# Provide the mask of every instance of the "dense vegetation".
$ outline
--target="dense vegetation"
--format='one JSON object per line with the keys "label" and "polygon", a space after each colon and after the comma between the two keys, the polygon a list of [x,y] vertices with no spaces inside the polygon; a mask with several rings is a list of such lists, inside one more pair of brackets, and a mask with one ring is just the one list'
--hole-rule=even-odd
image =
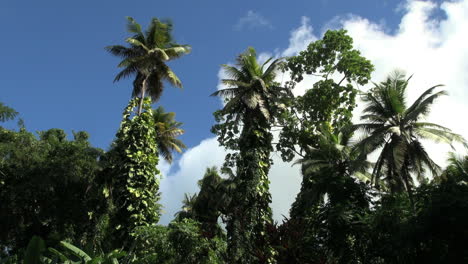
{"label": "dense vegetation", "polygon": [[[160,98],[165,82],[181,88],[183,84],[166,63],[190,52],[190,46],[176,44],[171,35],[172,23],[153,18],[146,32],[133,18],[128,18],[128,31],[133,35],[126,40],[128,46],[116,45],[105,48],[111,53],[123,59],[118,66],[124,68],[114,79],[134,77],[132,98],[124,110],[121,125],[112,144],[107,151],[90,146],[87,132],[74,132],[72,140],[60,128],[35,133],[28,132],[15,109],[0,103],[0,122],[11,122],[18,118],[18,130],[0,127],[0,263],[307,263],[468,263],[468,158],[451,153],[445,170],[436,164],[424,147],[423,139],[446,144],[466,143],[462,137],[444,126],[424,121],[437,99],[447,94],[438,85],[429,88],[413,103],[407,102],[406,93],[411,87],[410,78],[396,71],[364,93],[358,89],[370,82],[374,66],[353,47],[353,41],[345,30],[327,31],[323,38],[312,43],[296,56],[258,61],[255,49],[249,48],[237,57],[236,65],[223,65],[227,78],[221,81],[227,86],[211,95],[223,97],[225,105],[214,113],[216,123],[212,129],[220,144],[229,151],[222,168],[208,168],[200,181],[198,194],[186,195],[181,209],[168,226],[158,224],[161,212],[158,163],[161,158],[171,163],[173,151],[181,152],[186,146],[176,137],[184,133],[174,114],[152,106]],[[303,179],[300,191],[290,209],[290,216],[277,224],[272,218],[269,172],[275,150],[287,162],[293,161],[301,170]],[[361,122],[353,125],[352,116],[360,96],[364,105]],[[292,94],[297,84],[305,81],[312,75],[316,81],[306,84],[308,88],[302,96]],[[290,75],[290,82],[278,83],[276,76],[280,71]],[[375,163],[367,158],[373,153],[379,154]],[[281,128],[279,135],[273,135],[273,128]]]}

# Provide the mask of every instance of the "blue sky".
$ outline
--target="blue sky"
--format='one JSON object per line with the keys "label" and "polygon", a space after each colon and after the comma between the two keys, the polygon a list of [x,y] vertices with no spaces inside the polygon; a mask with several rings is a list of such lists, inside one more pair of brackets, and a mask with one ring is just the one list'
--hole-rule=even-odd
{"label": "blue sky", "polygon": [[[61,128],[69,132],[83,130],[90,132],[93,145],[106,149],[114,137],[120,123],[122,110],[127,104],[131,91],[131,79],[113,84],[119,60],[104,51],[106,45],[122,44],[128,35],[125,30],[125,16],[132,16],[145,27],[151,17],[170,18],[174,23],[174,36],[179,43],[192,45],[193,53],[169,64],[185,85],[183,91],[167,86],[162,98],[157,104],[177,113],[177,120],[183,122],[186,133],[181,139],[190,147],[171,165],[161,162],[159,166],[164,177],[161,182],[162,203],[165,208],[161,223],[168,223],[180,207],[184,194],[198,191],[197,183],[208,166],[220,166],[226,153],[217,143],[215,138],[209,131],[214,122],[212,112],[221,107],[220,100],[208,96],[219,87],[220,65],[234,61],[235,57],[249,46],[256,48],[261,59],[269,55],[293,55],[321,36],[327,28],[345,28],[354,40],[355,47],[374,63],[376,69],[372,76],[373,82],[379,82],[396,67],[414,75],[407,95],[410,103],[428,87],[442,83],[450,95],[439,100],[433,108],[428,120],[448,127],[468,139],[468,122],[459,122],[468,112],[468,47],[465,42],[468,25],[468,0],[441,1],[403,0],[368,0],[340,1],[336,0],[300,1],[184,1],[160,3],[155,1],[80,1],[37,1],[1,0],[0,5],[0,29],[2,41],[0,45],[0,101],[18,110],[30,131]],[[272,157],[275,163],[269,172],[274,218],[279,221],[286,214],[300,187],[301,179],[298,167],[281,161],[278,155],[273,152]],[[440,165],[444,165],[449,147],[424,142],[429,154]],[[295,88],[295,94],[300,94],[314,83],[314,78],[307,78]],[[354,113],[356,122],[360,113],[359,106]],[[8,123],[8,127],[15,127],[15,123]]]}
{"label": "blue sky", "polygon": [[129,99],[131,88],[131,79],[113,84],[113,77],[119,71],[116,67],[119,60],[104,51],[104,46],[122,43],[128,35],[125,30],[125,16],[132,16],[145,27],[152,17],[172,19],[175,25],[174,34],[178,43],[191,45],[194,50],[191,54],[169,64],[184,83],[183,91],[167,86],[162,99],[157,105],[163,105],[167,110],[176,112],[178,120],[184,123],[186,133],[182,138],[188,146],[194,146],[201,140],[210,136],[210,128],[213,123],[212,112],[220,107],[219,101],[209,96],[217,87],[219,66],[232,60],[248,46],[254,46],[259,52],[287,48],[290,31],[299,26],[302,16],[308,16],[313,27],[319,29],[336,16],[341,16],[351,13],[382,21],[391,29],[398,19],[397,2],[368,0],[356,1],[339,1],[333,0],[311,1],[275,1],[140,1],[136,2],[122,1],[34,1],[6,0],[0,2],[0,26],[3,40],[0,51],[0,100],[20,112],[28,130],[34,131],[52,128],[63,128],[70,134],[72,130],[84,130],[90,132],[93,145],[106,149],[112,140],[119,125],[122,110]]}

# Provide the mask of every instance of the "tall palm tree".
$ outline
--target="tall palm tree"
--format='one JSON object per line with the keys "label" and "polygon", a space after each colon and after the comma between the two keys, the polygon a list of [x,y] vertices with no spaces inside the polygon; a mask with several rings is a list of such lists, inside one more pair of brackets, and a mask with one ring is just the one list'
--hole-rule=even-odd
{"label": "tall palm tree", "polygon": [[124,69],[116,75],[114,81],[118,81],[125,77],[135,76],[133,87],[132,97],[141,97],[138,114],[141,114],[143,101],[146,95],[150,95],[152,102],[156,102],[161,96],[163,89],[163,81],[167,81],[171,84],[176,87],[182,88],[182,83],[176,75],[166,64],[166,62],[180,57],[185,54],[188,54],[191,50],[190,46],[176,44],[173,39],[171,33],[173,27],[171,22],[167,21],[162,21],[153,17],[146,32],[142,32],[142,27],[131,17],[127,17],[128,22],[127,29],[133,36],[126,39],[129,46],[116,45],[105,47],[108,52],[123,59],[117,66]]}
{"label": "tall palm tree", "polygon": [[379,187],[381,178],[384,178],[386,184],[391,192],[407,191],[412,201],[412,188],[414,184],[412,175],[415,175],[417,180],[424,180],[426,169],[434,175],[440,174],[440,168],[430,157],[419,139],[423,139],[450,144],[454,142],[461,142],[466,144],[464,139],[459,135],[454,133],[449,129],[440,125],[423,121],[428,114],[433,103],[448,92],[435,90],[443,85],[436,85],[426,90],[411,106],[407,107],[406,91],[411,77],[407,79],[403,73],[397,71],[389,75],[385,81],[378,84],[368,93],[363,96],[363,100],[367,104],[361,117],[364,122],[356,126],[365,132],[365,136],[359,144],[363,153],[370,153],[380,148],[382,149],[375,165],[372,175],[372,183]]}
{"label": "tall palm tree", "polygon": [[249,47],[246,51],[238,56],[236,60],[236,66],[222,65],[223,68],[229,79],[223,79],[222,83],[228,87],[215,92],[210,96],[220,96],[228,100],[222,111],[225,113],[233,113],[241,118],[236,121],[242,121],[244,125],[252,119],[247,115],[255,113],[256,117],[269,122],[272,118],[272,112],[275,105],[274,104],[281,95],[289,90],[280,87],[275,83],[276,73],[281,59],[276,59],[270,58],[261,64],[257,61],[255,48]]}
{"label": "tall palm tree", "polygon": [[235,189],[230,205],[230,213],[227,217],[228,249],[232,263],[267,263],[274,253],[272,248],[268,246],[266,235],[266,227],[271,221],[271,210],[269,206],[270,200],[268,173],[270,168],[270,157],[272,136],[270,131],[278,105],[278,101],[282,96],[286,95],[288,90],[281,88],[275,83],[276,71],[279,65],[280,59],[268,59],[265,63],[261,64],[257,61],[256,52],[254,48],[249,48],[237,57],[236,66],[222,65],[229,78],[221,80],[228,87],[212,94],[212,96],[220,96],[226,99],[226,104],[220,112],[226,116],[225,124],[229,124],[234,133],[241,126],[242,130],[234,149],[239,151],[236,162],[237,171],[235,181]]}
{"label": "tall palm tree", "polygon": [[174,160],[172,154],[175,151],[180,153],[187,147],[182,141],[176,138],[178,136],[183,134],[184,130],[179,127],[183,124],[174,120],[175,116],[175,112],[165,112],[163,107],[159,106],[157,109],[153,109],[153,116],[157,138],[156,139],[159,154],[167,161],[170,163]]}

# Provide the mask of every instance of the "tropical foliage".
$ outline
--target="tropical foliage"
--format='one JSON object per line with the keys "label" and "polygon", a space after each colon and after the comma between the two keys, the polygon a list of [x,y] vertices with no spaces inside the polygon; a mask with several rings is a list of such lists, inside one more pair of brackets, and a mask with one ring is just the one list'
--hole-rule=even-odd
{"label": "tropical foliage", "polygon": [[153,225],[159,221],[160,214],[159,193],[159,185],[158,154],[156,139],[156,128],[150,104],[150,99],[146,97],[143,107],[144,111],[137,115],[135,109],[137,106],[137,99],[132,99],[124,111],[121,126],[117,134],[117,138],[112,154],[112,161],[109,162],[107,183],[103,190],[104,194],[109,197],[115,210],[111,213],[110,223],[113,229],[112,240],[116,241],[116,245],[124,245],[125,248],[129,248],[133,240],[133,232],[136,227]]}
{"label": "tropical foliage", "polygon": [[3,122],[14,119],[18,114],[13,108],[7,106],[0,102],[0,122]]}
{"label": "tropical foliage", "polygon": [[64,131],[59,129],[53,129],[39,132],[39,138],[33,134],[24,130],[18,132],[4,129],[0,129],[0,201],[0,247],[6,247],[13,251],[25,247],[33,235],[38,235],[49,241],[72,240],[77,242],[92,241],[99,232],[95,227],[106,210],[107,204],[106,199],[98,187],[93,183],[97,178],[101,167],[98,161],[103,154],[102,150],[90,146],[87,132],[75,132],[73,140],[68,140]]}
{"label": "tropical foliage", "polygon": [[[160,158],[172,163],[186,146],[178,137],[184,133],[174,113],[151,107],[161,96],[164,80],[179,88],[182,84],[165,62],[190,52],[189,46],[176,44],[171,35],[172,23],[154,18],[145,33],[133,18],[128,18],[128,31],[134,35],[127,39],[128,46],[109,46],[106,50],[123,59],[116,80],[134,75],[132,99],[124,110],[121,124],[113,142],[107,151],[93,147],[86,132],[76,132],[69,138],[63,130],[55,128],[34,133],[28,131],[21,120],[15,130],[0,126],[0,263],[50,264],[55,263],[128,263],[199,264],[242,263],[251,264],[274,263],[376,263],[468,263],[468,157],[454,152],[449,154],[448,166],[443,168],[435,163],[421,142],[430,140],[451,145],[456,152],[455,142],[466,144],[463,138],[449,129],[425,120],[438,98],[447,94],[438,85],[427,89],[410,106],[407,99],[410,79],[400,72],[395,72],[366,92],[361,91],[370,80],[374,66],[353,47],[353,41],[345,30],[328,31],[296,56],[260,61],[254,48],[249,48],[238,56],[234,65],[222,65],[227,78],[221,81],[226,86],[211,95],[223,97],[224,106],[214,114],[217,123],[211,129],[228,153],[221,169],[208,167],[204,175],[192,175],[200,178],[198,193],[185,195],[181,209],[167,226],[158,223],[164,206],[159,202]],[[299,167],[303,177],[300,191],[291,207],[289,217],[277,224],[272,218],[269,174],[275,149],[285,161]],[[0,102],[0,122],[7,122],[19,117],[15,110]],[[360,123],[353,124],[353,114],[359,92],[365,104]],[[293,95],[292,90],[302,83],[307,87],[303,95]],[[281,71],[290,75],[290,81],[283,83],[276,82]],[[374,153],[379,154],[375,163],[368,157]],[[281,131],[273,136],[273,128]]]}

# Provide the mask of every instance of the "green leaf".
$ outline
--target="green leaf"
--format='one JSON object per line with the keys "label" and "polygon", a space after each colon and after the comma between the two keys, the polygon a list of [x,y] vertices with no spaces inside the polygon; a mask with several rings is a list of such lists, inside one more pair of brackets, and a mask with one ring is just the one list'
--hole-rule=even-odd
{"label": "green leaf", "polygon": [[87,262],[91,260],[91,257],[82,250],[75,246],[67,242],[61,240],[60,245],[63,247],[71,252],[71,253]]}
{"label": "green leaf", "polygon": [[41,262],[42,253],[45,251],[45,244],[43,240],[39,237],[34,235],[28,244],[28,245],[25,252],[24,259],[24,264],[40,264]]}

